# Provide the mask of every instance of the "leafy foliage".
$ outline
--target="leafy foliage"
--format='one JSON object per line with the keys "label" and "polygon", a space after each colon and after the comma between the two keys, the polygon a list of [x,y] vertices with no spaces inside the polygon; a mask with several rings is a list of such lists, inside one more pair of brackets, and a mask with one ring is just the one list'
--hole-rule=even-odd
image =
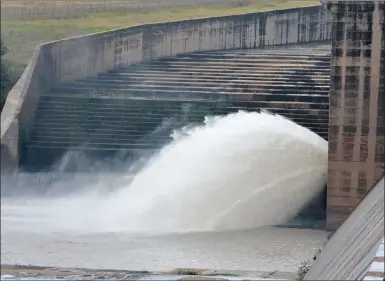
{"label": "leafy foliage", "polygon": [[0,93],[1,111],[5,103],[8,93],[17,81],[20,75],[16,74],[15,68],[9,63],[9,62],[4,59],[4,56],[8,51],[4,44],[3,40],[0,39],[0,53],[1,57],[0,70]]}

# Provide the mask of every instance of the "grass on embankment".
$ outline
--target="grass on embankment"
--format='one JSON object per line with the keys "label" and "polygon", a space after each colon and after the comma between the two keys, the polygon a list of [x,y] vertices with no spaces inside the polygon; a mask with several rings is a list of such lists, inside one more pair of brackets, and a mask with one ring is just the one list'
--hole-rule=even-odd
{"label": "grass on embankment", "polygon": [[230,7],[218,6],[194,8],[182,9],[173,9],[147,12],[123,13],[106,13],[90,14],[82,18],[60,19],[36,20],[5,20],[1,22],[1,34],[5,44],[10,51],[5,56],[6,59],[17,64],[27,64],[34,50],[36,45],[51,41],[85,34],[106,31],[112,29],[131,26],[140,24],[170,21],[199,18],[230,15],[263,11],[315,5],[319,4],[319,1],[309,0],[250,0],[251,5],[240,7]]}

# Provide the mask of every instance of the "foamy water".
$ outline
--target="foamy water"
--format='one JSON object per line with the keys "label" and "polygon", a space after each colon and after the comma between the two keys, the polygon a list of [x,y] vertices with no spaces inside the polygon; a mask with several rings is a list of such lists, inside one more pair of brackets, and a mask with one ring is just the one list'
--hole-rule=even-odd
{"label": "foamy water", "polygon": [[[45,216],[51,227],[64,228],[89,232],[109,232],[114,231],[156,233],[234,230],[281,224],[292,218],[312,199],[320,193],[326,182],[327,164],[327,142],[309,130],[280,116],[266,113],[252,113],[241,112],[223,117],[207,118],[205,125],[175,133],[173,142],[167,146],[157,155],[131,180],[121,180],[119,190],[108,194],[98,195],[96,185],[93,194],[85,193],[62,198],[57,198],[51,202],[51,212]],[[99,182],[99,186],[109,183],[107,179]]]}
{"label": "foamy water", "polygon": [[110,219],[107,228],[119,230],[155,232],[210,231],[243,229],[283,223],[292,217],[313,198],[319,194],[326,183],[327,163],[327,142],[312,132],[280,116],[263,113],[252,113],[241,112],[224,117],[208,118],[204,126],[198,127],[177,135],[176,140],[161,151],[133,180],[129,188],[121,189],[109,199],[112,207],[106,214]]}
{"label": "foamy water", "polygon": [[[263,113],[252,113],[241,112],[223,117],[207,118],[203,126],[180,130],[173,135],[175,140],[154,157],[133,178],[118,176],[112,182],[110,177],[99,176],[96,181],[79,191],[49,198],[2,198],[1,214],[2,224],[2,263],[27,263],[43,265],[123,268],[130,269],[161,269],[173,267],[197,267],[266,270],[290,270],[305,258],[310,258],[315,249],[321,246],[326,236],[323,231],[293,230],[265,227],[272,225],[284,223],[291,218],[313,198],[321,192],[326,182],[327,164],[327,142],[312,132],[280,116]],[[57,189],[79,190],[77,184],[88,185],[84,180],[55,183]],[[114,256],[107,259],[103,256],[112,251]],[[154,259],[154,253],[162,258]]]}

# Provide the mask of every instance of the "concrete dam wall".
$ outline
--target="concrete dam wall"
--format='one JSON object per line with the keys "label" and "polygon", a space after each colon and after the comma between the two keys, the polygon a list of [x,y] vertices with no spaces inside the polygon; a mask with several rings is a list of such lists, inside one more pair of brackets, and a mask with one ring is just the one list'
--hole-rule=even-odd
{"label": "concrete dam wall", "polygon": [[318,6],[232,16],[143,25],[57,41],[38,46],[24,73],[9,95],[1,115],[1,173],[20,170],[40,171],[49,166],[68,150],[78,147],[89,152],[101,152],[97,156],[120,150],[141,151],[152,151],[167,142],[165,135],[156,135],[156,142],[147,138],[170,114],[189,117],[176,122],[199,122],[207,114],[225,114],[239,109],[254,110],[264,108],[288,117],[312,130],[329,141],[329,163],[327,201],[327,229],[336,229],[364,197],[378,179],[384,175],[384,83],[385,79],[384,26],[384,4],[380,1],[355,4],[324,0],[326,6]]}
{"label": "concrete dam wall", "polygon": [[331,26],[328,12],[320,6],[310,7],[223,17],[144,25],[47,43],[38,47],[25,71],[19,81],[10,92],[1,116],[1,126],[2,171],[18,170],[20,160],[32,135],[37,107],[42,95],[64,84],[89,77],[95,77],[99,74],[110,70],[122,68],[135,64],[152,61],[164,57],[170,57],[185,53],[220,50],[221,51],[239,49],[254,49],[272,46],[287,46],[295,44],[305,44],[329,42],[331,35]]}

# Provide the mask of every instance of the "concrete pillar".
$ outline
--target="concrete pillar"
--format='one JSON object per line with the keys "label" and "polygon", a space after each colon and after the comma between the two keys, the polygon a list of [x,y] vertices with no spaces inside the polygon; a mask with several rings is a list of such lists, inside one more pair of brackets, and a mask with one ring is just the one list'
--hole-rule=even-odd
{"label": "concrete pillar", "polygon": [[332,14],[332,55],[330,97],[329,140],[329,163],[327,197],[327,211],[326,226],[328,230],[335,230],[366,195],[367,193],[384,174],[384,102],[385,98],[384,85],[385,78],[384,69],[385,52],[384,17],[385,6],[383,1],[330,1],[321,1]]}

